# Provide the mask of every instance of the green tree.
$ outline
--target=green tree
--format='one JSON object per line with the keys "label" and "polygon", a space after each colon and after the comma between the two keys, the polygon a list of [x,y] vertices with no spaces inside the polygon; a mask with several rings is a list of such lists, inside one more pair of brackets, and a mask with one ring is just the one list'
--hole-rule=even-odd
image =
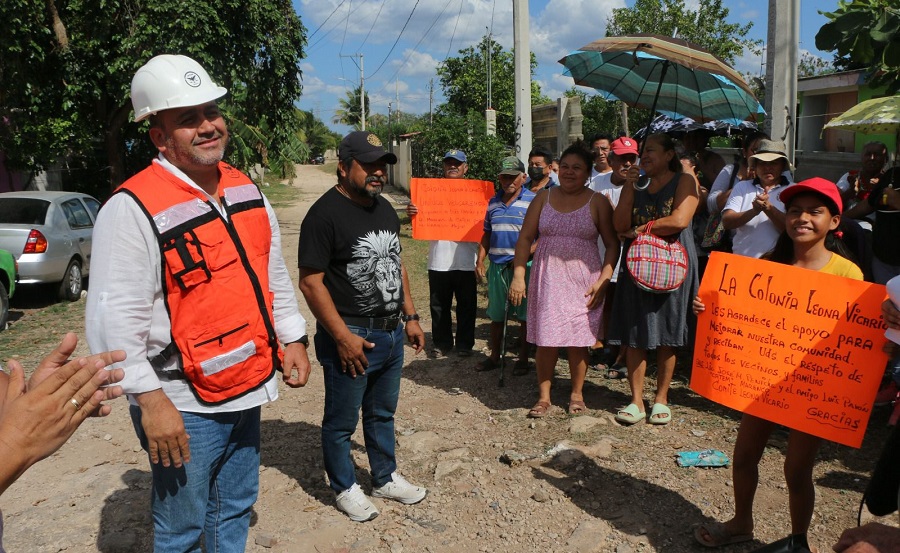
{"label": "green tree", "polygon": [[829,74],[835,72],[835,68],[832,63],[824,59],[818,57],[808,52],[803,52],[800,57],[800,62],[798,68],[798,77],[811,77]]}
{"label": "green tree", "polygon": [[464,150],[467,154],[469,170],[467,177],[495,182],[499,171],[499,163],[504,156],[511,155],[509,148],[499,137],[487,135],[485,119],[482,113],[474,110],[463,116],[443,110],[438,110],[434,117],[433,125],[414,138],[414,157],[416,164],[413,168],[413,177],[442,177],[442,156],[448,149],[455,148]]}
{"label": "green tree", "polygon": [[[241,117],[241,123],[230,121],[235,129],[254,129],[267,135],[265,153],[252,145],[253,159],[241,160],[240,165],[290,157],[297,121],[293,114],[293,102],[300,96],[299,65],[307,35],[289,0],[250,0],[243,2],[213,0],[185,3],[178,0],[160,0],[148,3],[137,0],[6,0],[0,4],[0,18],[6,23],[0,41],[0,117],[7,122],[0,130],[0,146],[16,167],[41,168],[64,158],[70,167],[81,168],[84,180],[115,186],[146,163],[153,150],[141,125],[128,124],[131,114],[129,91],[132,74],[154,54],[182,53],[198,60],[218,83],[228,88],[230,93],[222,102],[225,113]],[[246,144],[256,143],[251,134]]]}
{"label": "green tree", "polygon": [[822,51],[835,51],[835,65],[842,69],[853,69],[862,68],[870,70],[869,84],[875,87],[885,86],[887,94],[891,95],[900,91],[900,8],[895,0],[858,0],[850,2],[842,0],[838,3],[838,9],[833,12],[820,12],[828,18],[829,22],[822,26],[816,36],[816,47]]}
{"label": "green tree", "polygon": [[[344,98],[339,99],[339,107],[332,118],[332,122],[336,124],[342,124],[350,126],[357,130],[361,130],[361,113],[360,96],[361,90],[359,86],[351,90],[347,90]],[[369,120],[370,110],[370,101],[367,92],[365,98],[365,109],[366,119]]]}
{"label": "green tree", "polygon": [[297,115],[301,121],[297,133],[298,138],[308,146],[311,156],[323,155],[328,149],[337,149],[339,143],[342,138],[340,134],[333,131],[326,126],[324,122],[317,118],[312,111],[307,111],[297,110]]}
{"label": "green tree", "polygon": [[607,21],[607,36],[618,36],[639,33],[650,33],[665,36],[676,36],[708,50],[729,64],[733,64],[745,48],[758,53],[762,44],[762,40],[753,40],[745,38],[754,23],[750,22],[743,25],[728,22],[729,9],[723,6],[723,0],[700,0],[698,8],[693,10],[685,6],[685,0],[636,0],[632,7],[614,9]]}
{"label": "green tree", "polygon": [[[497,136],[507,144],[513,144],[515,140],[515,97],[514,52],[503,50],[501,45],[486,35],[478,45],[469,47],[459,51],[459,57],[449,57],[439,64],[437,71],[446,101],[444,108],[446,114],[456,114],[465,118],[473,111],[483,114],[487,106],[487,68],[488,51],[491,62],[491,105],[497,113]],[[546,103],[551,100],[542,94],[538,83],[531,80],[532,106]],[[532,52],[530,69],[532,76],[537,66],[536,58]]]}
{"label": "green tree", "polygon": [[395,139],[399,136],[424,131],[428,126],[428,117],[424,116],[402,112],[398,114],[396,112],[389,115],[382,114],[373,114],[367,121],[367,129],[372,131],[384,141],[389,141]]}

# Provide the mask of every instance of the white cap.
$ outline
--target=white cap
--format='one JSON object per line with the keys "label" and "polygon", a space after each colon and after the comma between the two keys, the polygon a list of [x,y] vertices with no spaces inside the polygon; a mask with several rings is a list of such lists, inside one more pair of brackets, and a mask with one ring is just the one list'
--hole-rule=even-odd
{"label": "white cap", "polygon": [[159,55],[150,60],[135,73],[131,86],[131,97],[134,110],[134,121],[138,122],[163,110],[204,104],[222,97],[228,90],[214,83],[204,68],[193,59],[182,55]]}

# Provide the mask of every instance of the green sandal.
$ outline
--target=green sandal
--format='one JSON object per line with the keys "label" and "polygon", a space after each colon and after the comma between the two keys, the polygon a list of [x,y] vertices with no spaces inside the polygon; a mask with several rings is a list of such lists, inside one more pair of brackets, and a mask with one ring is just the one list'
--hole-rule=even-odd
{"label": "green sandal", "polygon": [[631,425],[645,420],[646,413],[639,410],[641,409],[636,404],[632,403],[626,407],[618,411],[615,417],[615,420],[626,425]]}
{"label": "green sandal", "polygon": [[671,411],[666,404],[654,403],[651,412],[649,420],[650,423],[656,425],[667,425],[672,419]]}

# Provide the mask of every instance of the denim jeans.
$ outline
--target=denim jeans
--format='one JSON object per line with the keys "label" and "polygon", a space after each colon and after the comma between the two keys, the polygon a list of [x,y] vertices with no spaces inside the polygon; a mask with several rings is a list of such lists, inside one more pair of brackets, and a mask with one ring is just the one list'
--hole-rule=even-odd
{"label": "denim jeans", "polygon": [[[154,551],[158,553],[200,553],[201,534],[204,535],[206,553],[244,552],[249,530],[251,511],[258,494],[260,447],[260,406],[242,411],[207,414],[181,412],[186,431],[190,438],[191,460],[180,468],[151,464],[153,482],[151,507],[154,524]],[[134,426],[143,448],[147,450],[147,439],[141,423],[141,409],[131,405],[130,412]]]}
{"label": "denim jeans", "polygon": [[325,403],[322,427],[322,446],[325,468],[332,489],[337,493],[347,490],[356,483],[355,468],[351,456],[351,437],[356,429],[362,409],[364,442],[369,462],[373,487],[379,487],[391,480],[391,474],[396,470],[395,449],[394,416],[398,401],[403,360],[404,334],[402,324],[393,331],[376,330],[349,325],[350,331],[376,345],[365,352],[369,365],[364,374],[353,377],[343,371],[334,340],[321,325],[317,325],[315,348],[318,361],[324,367]]}

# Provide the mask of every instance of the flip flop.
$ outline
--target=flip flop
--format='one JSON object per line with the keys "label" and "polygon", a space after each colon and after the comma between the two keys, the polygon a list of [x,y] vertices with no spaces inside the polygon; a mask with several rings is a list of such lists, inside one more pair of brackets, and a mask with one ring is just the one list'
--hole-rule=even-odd
{"label": "flip flop", "polygon": [[542,401],[538,401],[529,411],[527,415],[530,418],[542,418],[547,415],[551,406],[549,402]]}
{"label": "flip flop", "polygon": [[570,400],[567,411],[569,415],[576,415],[584,413],[588,410],[583,400]]}
{"label": "flip flop", "polygon": [[[723,523],[714,521],[709,523],[700,524],[694,527],[694,536],[696,541],[701,545],[706,547],[713,548],[749,541],[753,539],[753,534],[730,534]],[[704,538],[702,532],[704,529],[708,537]]]}
{"label": "flip flop", "polygon": [[645,412],[640,411],[639,407],[635,403],[630,403],[628,406],[618,411],[615,417],[615,420],[626,425],[631,425],[645,420]]}
{"label": "flip flop", "polygon": [[671,411],[667,405],[658,403],[654,403],[652,407],[649,422],[655,425],[667,425],[672,419]]}
{"label": "flip flop", "polygon": [[607,368],[605,376],[607,379],[611,379],[615,380],[619,379],[623,379],[627,377],[627,366],[617,363]]}
{"label": "flip flop", "polygon": [[495,361],[489,357],[479,363],[475,367],[475,371],[480,372],[485,372],[494,370],[499,367],[499,363]]}

